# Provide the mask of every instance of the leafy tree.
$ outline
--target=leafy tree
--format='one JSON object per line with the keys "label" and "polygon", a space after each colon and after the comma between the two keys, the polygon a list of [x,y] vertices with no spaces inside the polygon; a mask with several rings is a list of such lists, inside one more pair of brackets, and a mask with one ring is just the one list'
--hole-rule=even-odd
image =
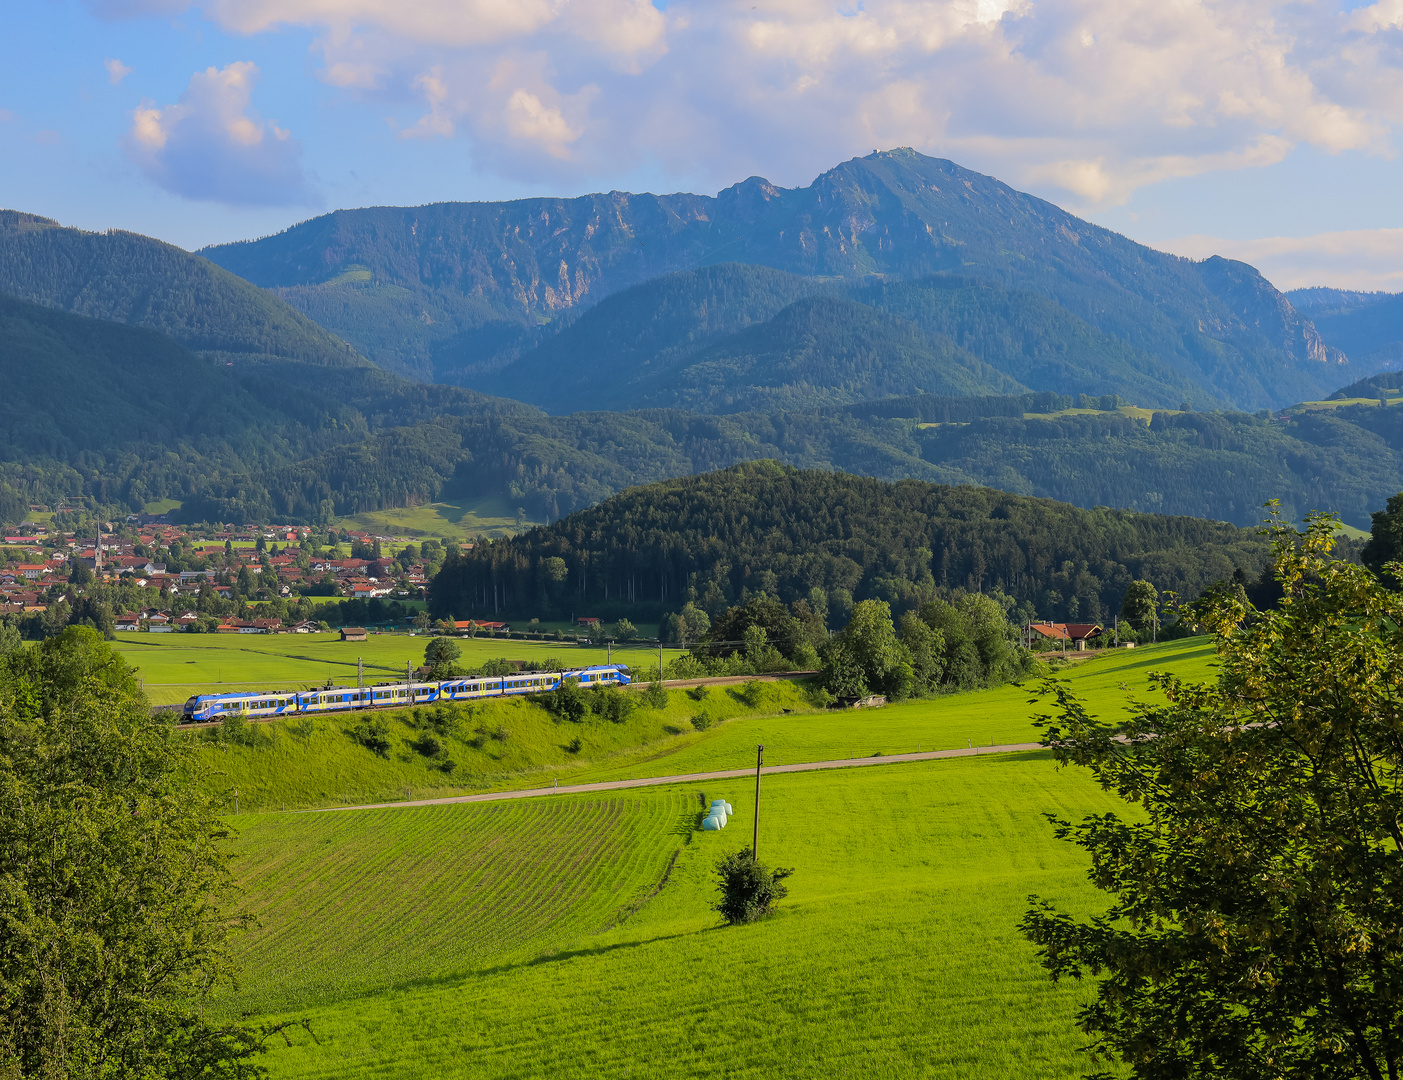
{"label": "leafy tree", "polygon": [[793,869],[769,869],[757,860],[750,848],[728,854],[718,861],[716,868],[719,880],[720,900],[713,906],[730,925],[753,922],[770,913],[777,902],[787,896],[788,890],[782,881],[794,873]]}
{"label": "leafy tree", "polygon": [[1371,537],[1360,553],[1361,562],[1377,575],[1384,576],[1384,563],[1403,560],[1403,491],[1388,499],[1384,510],[1372,513]]}
{"label": "leafy tree", "polygon": [[1148,581],[1139,580],[1131,583],[1127,588],[1120,610],[1120,617],[1136,628],[1141,630],[1157,625],[1157,618],[1159,597],[1158,590]]}
{"label": "leafy tree", "polygon": [[462,651],[458,643],[446,637],[435,637],[428,642],[425,649],[425,663],[430,669],[430,679],[450,678],[454,672],[454,662],[461,657]]}
{"label": "leafy tree", "polygon": [[[911,657],[897,636],[892,623],[890,606],[886,601],[868,600],[857,604],[847,625],[830,646],[830,653],[841,653],[845,659],[830,661],[835,672],[849,666],[861,672],[861,682],[872,691],[896,699],[909,695],[914,679]],[[827,685],[829,692],[841,697],[833,685]]]}
{"label": "leafy tree", "polygon": [[0,659],[0,977],[0,1070],[9,1077],[232,1077],[262,1074],[250,1059],[261,1041],[251,1032],[204,1019],[202,1003],[212,990],[232,977],[228,938],[241,922],[227,906],[231,889],[225,829],[203,787],[192,747],[153,716],[129,669],[94,630],[74,627],[34,648],[6,652]]}
{"label": "leafy tree", "polygon": [[705,611],[698,607],[694,602],[688,601],[679,613],[667,615],[664,620],[663,628],[663,640],[689,646],[703,639],[711,627],[711,620]]}
{"label": "leafy tree", "polygon": [[1403,782],[1403,747],[1398,738],[1397,688],[1403,681],[1403,600],[1360,566],[1332,560],[1334,519],[1314,514],[1304,535],[1276,524],[1273,537],[1275,568],[1284,593],[1275,610],[1254,612],[1235,588],[1214,589],[1190,614],[1213,633],[1222,666],[1215,683],[1186,684],[1166,673],[1151,677],[1165,695],[1164,703],[1133,702],[1131,719],[1115,725],[1091,716],[1062,683],[1050,683],[1059,705],[1043,739],[1060,762],[1087,768],[1102,786],[1135,807],[1132,815],[1106,814],[1075,824],[1054,819],[1056,834],[1090,852],[1092,883],[1113,896],[1109,911],[1081,923],[1035,897],[1022,926],[1054,978],[1099,975],[1097,997],[1078,1017],[1095,1053],[1122,1060],[1136,1077],[1320,1080],[1397,1077],[1403,1063]]}
{"label": "leafy tree", "polygon": [[81,559],[74,557],[70,561],[69,583],[79,587],[90,585],[95,579],[94,571],[85,564]]}
{"label": "leafy tree", "polygon": [[941,631],[934,629],[914,612],[907,612],[901,617],[899,639],[906,649],[911,661],[914,687],[918,693],[930,693],[939,686],[945,671],[944,636]]}
{"label": "leafy tree", "polygon": [[627,642],[635,640],[638,635],[637,629],[631,621],[625,618],[621,618],[617,623],[614,630],[614,634],[617,639],[622,642]]}

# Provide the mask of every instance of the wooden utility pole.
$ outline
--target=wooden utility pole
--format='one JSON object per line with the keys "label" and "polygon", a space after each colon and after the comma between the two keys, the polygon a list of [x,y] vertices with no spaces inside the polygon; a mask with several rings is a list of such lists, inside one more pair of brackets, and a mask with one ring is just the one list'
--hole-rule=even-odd
{"label": "wooden utility pole", "polygon": [[752,854],[758,861],[758,826],[760,803],[760,786],[764,747],[761,743],[757,748],[756,782],[752,847]]}

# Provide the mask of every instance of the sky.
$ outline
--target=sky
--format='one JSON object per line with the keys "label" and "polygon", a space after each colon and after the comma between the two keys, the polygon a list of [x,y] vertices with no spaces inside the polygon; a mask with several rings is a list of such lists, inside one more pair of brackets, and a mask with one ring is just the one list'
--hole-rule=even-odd
{"label": "sky", "polygon": [[1310,286],[1403,292],[1403,0],[1366,3],[1158,0],[505,0],[26,0],[8,5],[0,54],[0,203],[86,229],[125,228],[189,247],[266,235],[333,208],[627,190],[712,193],[752,175],[799,187],[842,160],[901,145],[958,161],[1139,241],[1197,259],[1216,253],[1254,263],[1281,289]]}

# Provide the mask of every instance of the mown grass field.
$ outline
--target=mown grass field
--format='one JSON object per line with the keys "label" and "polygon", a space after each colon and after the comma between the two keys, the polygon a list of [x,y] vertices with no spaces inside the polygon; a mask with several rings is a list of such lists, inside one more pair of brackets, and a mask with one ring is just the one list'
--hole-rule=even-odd
{"label": "mown grass field", "polygon": [[[1043,754],[1033,753],[769,777],[764,783],[760,853],[770,863],[795,867],[790,896],[774,918],[747,927],[723,928],[712,910],[712,867],[720,853],[749,844],[754,808],[748,781],[620,793],[624,798],[545,797],[540,803],[259,816],[241,820],[239,871],[265,928],[244,940],[245,989],[220,1001],[222,1013],[268,1019],[309,1019],[320,1045],[299,1034],[292,1049],[273,1044],[266,1063],[279,1078],[632,1077],[859,1077],[1042,1078],[1073,1076],[1088,1068],[1072,1018],[1089,989],[1049,983],[1015,928],[1033,891],[1082,913],[1097,904],[1079,850],[1053,840],[1044,811],[1074,817],[1110,809],[1110,800],[1079,771],[1058,771]],[[702,799],[728,797],[737,812],[725,833],[692,832]],[[674,851],[679,853],[664,888],[616,926],[617,917],[655,890]]]}
{"label": "mown grass field", "polygon": [[651,892],[694,827],[696,804],[680,791],[587,798],[579,797],[416,809],[260,817],[241,822],[239,875],[260,926],[241,942],[247,990],[237,998],[240,1011],[293,1008],[495,963],[507,955],[576,947],[623,918]]}
{"label": "mown grass field", "polygon": [[[115,647],[138,673],[153,704],[174,704],[198,692],[224,692],[240,689],[303,689],[324,685],[329,678],[337,685],[356,685],[357,658],[363,658],[366,684],[404,680],[406,662],[421,665],[429,638],[423,635],[371,634],[365,642],[342,642],[337,634],[222,635],[177,633],[165,634],[134,633],[117,635]],[[461,666],[474,667],[496,657],[540,661],[554,658],[570,668],[602,663],[611,655],[616,661],[656,665],[657,650],[644,647],[594,647],[555,642],[539,643],[509,639],[461,638]]]}
{"label": "mown grass field", "polygon": [[473,500],[447,501],[407,508],[396,508],[364,513],[337,519],[335,523],[340,528],[354,531],[369,530],[384,535],[419,537],[429,536],[457,540],[483,535],[495,538],[512,535],[542,523],[527,516],[518,524],[518,508],[503,495]]}

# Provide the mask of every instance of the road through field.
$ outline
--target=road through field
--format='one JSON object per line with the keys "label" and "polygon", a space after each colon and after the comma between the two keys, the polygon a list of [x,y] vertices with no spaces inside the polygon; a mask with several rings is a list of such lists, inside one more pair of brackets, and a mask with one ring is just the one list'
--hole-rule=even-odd
{"label": "road through field", "polygon": [[[406,808],[595,792],[693,782],[741,778],[754,775],[754,768],[746,768],[518,790],[431,799],[324,808],[304,811],[299,813],[323,813],[359,810]],[[1022,752],[1043,749],[1040,743],[1021,743],[821,761],[762,767],[762,775],[869,766],[1003,753]]]}

